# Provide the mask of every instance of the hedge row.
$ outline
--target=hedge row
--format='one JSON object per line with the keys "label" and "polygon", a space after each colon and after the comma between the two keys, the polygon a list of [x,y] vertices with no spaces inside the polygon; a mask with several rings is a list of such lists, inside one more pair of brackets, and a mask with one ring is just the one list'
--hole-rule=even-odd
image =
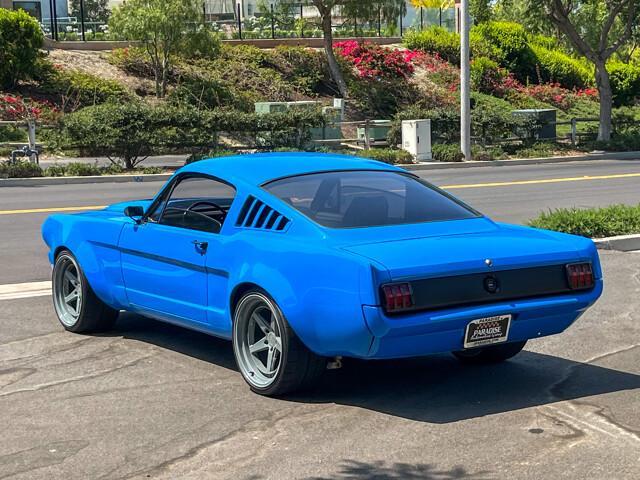
{"label": "hedge row", "polygon": [[319,111],[291,110],[287,112],[264,115],[227,110],[199,110],[169,106],[152,107],[142,102],[132,102],[124,104],[110,103],[88,107],[64,116],[49,143],[60,149],[75,149],[86,155],[107,155],[119,158],[126,168],[132,168],[148,155],[178,149],[216,148],[220,132],[252,137],[262,146],[271,148],[285,146],[302,147],[310,137],[310,128],[323,126],[326,120]]}
{"label": "hedge row", "polygon": [[[546,37],[529,35],[521,24],[507,22],[487,22],[472,28],[470,38],[471,53],[474,58],[483,57],[489,58],[516,75],[521,82],[554,81],[567,88],[581,88],[593,83],[593,73],[586,63],[567,54],[558,48],[556,40]],[[411,31],[405,37],[405,45],[411,49],[416,49],[438,54],[445,59],[456,64],[460,62],[459,52],[460,38],[457,33],[449,32],[439,27],[434,27],[420,31]]]}
{"label": "hedge row", "polygon": [[614,236],[640,233],[640,206],[614,205],[605,208],[583,209],[572,208],[568,209],[560,209],[544,213],[529,223],[531,226],[594,238],[600,238]]}

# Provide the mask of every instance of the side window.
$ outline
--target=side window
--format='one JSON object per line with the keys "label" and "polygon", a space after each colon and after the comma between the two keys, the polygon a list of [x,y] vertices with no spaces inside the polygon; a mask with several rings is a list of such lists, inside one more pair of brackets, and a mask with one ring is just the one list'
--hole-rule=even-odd
{"label": "side window", "polygon": [[221,229],[236,192],[234,188],[222,182],[206,177],[187,177],[179,182],[173,189],[168,199],[163,199],[159,205],[164,207],[161,214],[155,217],[157,211],[150,215],[150,219],[161,224],[183,228],[214,233],[218,233]]}

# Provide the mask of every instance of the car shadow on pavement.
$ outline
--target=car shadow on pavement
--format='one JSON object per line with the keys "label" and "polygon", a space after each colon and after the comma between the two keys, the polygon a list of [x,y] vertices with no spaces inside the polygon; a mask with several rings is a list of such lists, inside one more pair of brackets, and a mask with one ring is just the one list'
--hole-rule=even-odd
{"label": "car shadow on pavement", "polygon": [[309,477],[304,480],[330,480],[334,479],[367,480],[449,480],[457,479],[478,480],[496,477],[491,476],[486,472],[471,473],[462,467],[455,467],[450,470],[443,470],[429,464],[389,463],[382,461],[368,462],[353,460],[343,460],[340,464],[338,471],[333,473],[329,476]]}
{"label": "car shadow on pavement", "polygon": [[[545,354],[524,351],[509,361],[494,365],[472,366],[463,365],[450,355],[440,355],[411,359],[387,361],[347,361],[341,370],[328,372],[321,384],[313,392],[289,398],[296,401],[318,403],[329,402],[355,406],[413,420],[441,424],[474,418],[557,402],[640,388],[640,375]],[[636,365],[630,361],[626,365]]]}
{"label": "car shadow on pavement", "polygon": [[[578,362],[552,355],[524,351],[509,361],[494,365],[472,366],[463,365],[449,354],[398,360],[371,361],[345,359],[342,369],[327,371],[313,390],[287,396],[281,400],[305,403],[334,403],[359,407],[417,421],[442,424],[557,402],[640,388],[640,375],[592,364]],[[114,331],[109,334],[148,343],[229,369],[237,371],[230,342],[197,332],[131,314],[123,314]],[[617,355],[637,355],[636,346]],[[625,365],[636,365],[635,361],[627,361]]]}

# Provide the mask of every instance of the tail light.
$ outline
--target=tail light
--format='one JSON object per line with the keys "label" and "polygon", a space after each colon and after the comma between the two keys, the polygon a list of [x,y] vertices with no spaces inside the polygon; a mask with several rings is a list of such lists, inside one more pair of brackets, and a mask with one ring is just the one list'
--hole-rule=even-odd
{"label": "tail light", "polygon": [[387,313],[392,313],[399,312],[410,309],[414,304],[411,287],[409,283],[397,283],[384,285],[382,287],[384,306]]}
{"label": "tail light", "polygon": [[586,262],[582,263],[568,264],[566,267],[568,282],[571,289],[576,290],[582,290],[592,288],[594,285],[594,277],[591,263]]}

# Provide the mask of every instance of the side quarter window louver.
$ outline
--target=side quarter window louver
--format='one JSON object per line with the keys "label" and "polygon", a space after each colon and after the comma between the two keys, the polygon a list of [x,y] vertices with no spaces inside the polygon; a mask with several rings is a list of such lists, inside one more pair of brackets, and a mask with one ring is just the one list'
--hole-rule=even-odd
{"label": "side quarter window louver", "polygon": [[249,196],[242,207],[235,226],[241,227],[280,231],[284,230],[290,220],[268,205],[253,196]]}

